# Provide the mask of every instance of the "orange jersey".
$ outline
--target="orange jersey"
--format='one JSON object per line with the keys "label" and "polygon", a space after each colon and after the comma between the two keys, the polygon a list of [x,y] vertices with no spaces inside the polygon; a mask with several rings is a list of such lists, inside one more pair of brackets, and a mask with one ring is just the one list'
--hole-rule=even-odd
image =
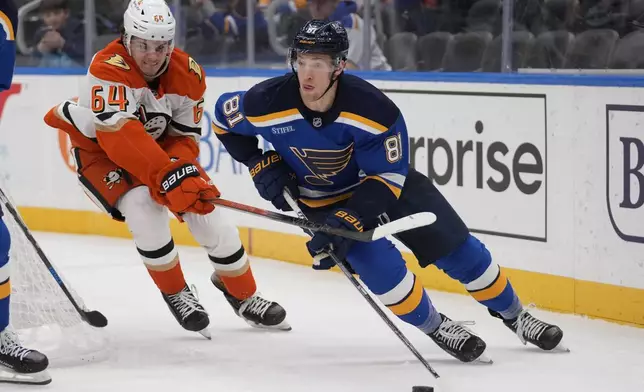
{"label": "orange jersey", "polygon": [[203,69],[188,55],[177,48],[172,52],[167,70],[152,84],[146,81],[120,40],[115,40],[94,56],[77,99],[66,101],[51,109],[44,118],[46,123],[69,134],[73,147],[92,152],[103,151],[112,161],[138,178],[148,186],[155,186],[155,179],[160,170],[171,162],[165,145],[180,142],[184,151],[189,151],[193,159],[198,156],[198,142],[201,136],[201,124],[205,87],[205,75]]}

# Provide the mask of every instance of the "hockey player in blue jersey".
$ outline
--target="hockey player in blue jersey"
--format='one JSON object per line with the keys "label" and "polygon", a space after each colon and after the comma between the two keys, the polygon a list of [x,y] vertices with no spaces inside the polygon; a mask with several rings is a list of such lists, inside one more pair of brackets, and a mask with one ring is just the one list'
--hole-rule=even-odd
{"label": "hockey player in blue jersey", "polygon": [[[23,347],[14,331],[9,327],[10,297],[11,292],[9,255],[11,240],[9,231],[4,221],[2,209],[0,205],[0,382],[46,384],[52,381],[46,370],[48,363],[47,357],[40,352]],[[0,93],[10,87],[13,77],[16,52],[16,46],[14,40],[17,28],[17,10],[12,0],[0,0]]]}
{"label": "hockey player in blue jersey", "polygon": [[[463,284],[472,296],[516,334],[523,343],[529,342],[545,350],[553,350],[564,336],[560,328],[537,319],[523,307],[511,285],[484,245],[470,233],[459,216],[427,177],[409,167],[407,130],[401,111],[381,91],[358,77],[343,73],[349,45],[345,29],[337,22],[314,20],[307,23],[296,36],[288,54],[292,73],[261,82],[249,90],[223,94],[216,103],[213,122],[215,132],[233,158],[247,166],[260,195],[282,211],[290,210],[281,192],[287,187],[308,218],[335,227],[358,231],[375,227],[379,223],[423,211],[433,212],[438,218],[434,224],[395,235],[414,253],[422,268],[432,264]],[[306,245],[314,259],[314,269],[330,269],[335,263],[323,252],[330,244],[339,258],[345,259],[379,300],[401,319],[423,331],[446,352],[464,362],[484,359],[485,342],[460,322],[456,322],[436,310],[418,278],[408,270],[400,252],[388,238],[366,243],[317,232]],[[272,144],[275,150],[263,152],[259,149],[257,136],[261,136]]]}

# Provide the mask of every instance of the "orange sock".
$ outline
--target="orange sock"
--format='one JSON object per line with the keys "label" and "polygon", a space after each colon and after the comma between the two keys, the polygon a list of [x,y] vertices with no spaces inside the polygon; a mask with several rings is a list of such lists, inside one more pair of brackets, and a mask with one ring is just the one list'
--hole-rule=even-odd
{"label": "orange sock", "polygon": [[231,255],[226,257],[218,257],[210,255],[209,256],[218,278],[221,280],[229,294],[239,300],[244,300],[252,296],[256,291],[256,283],[250,265],[248,258],[242,245],[238,251]]}
{"label": "orange sock", "polygon": [[164,265],[157,265],[153,266],[146,263],[146,267],[153,280],[161,292],[168,295],[175,294],[181,291],[186,285],[186,284],[178,256],[169,263]]}
{"label": "orange sock", "polygon": [[230,271],[218,271],[217,275],[221,280],[230,294],[240,300],[244,300],[252,296],[257,291],[255,279],[249,264],[247,263],[244,271],[235,271],[235,273],[242,273],[238,275],[232,275]]}

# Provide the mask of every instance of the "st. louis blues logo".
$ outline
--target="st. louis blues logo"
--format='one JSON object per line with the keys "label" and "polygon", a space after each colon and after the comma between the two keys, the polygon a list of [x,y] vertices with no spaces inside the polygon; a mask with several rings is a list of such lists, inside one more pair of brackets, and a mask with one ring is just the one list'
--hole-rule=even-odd
{"label": "st. louis blues logo", "polygon": [[310,184],[316,186],[332,185],[335,183],[328,177],[333,177],[346,168],[351,158],[353,150],[353,143],[342,150],[326,150],[308,149],[304,148],[300,150],[295,147],[291,147],[292,152],[298,157],[311,173],[303,178]]}

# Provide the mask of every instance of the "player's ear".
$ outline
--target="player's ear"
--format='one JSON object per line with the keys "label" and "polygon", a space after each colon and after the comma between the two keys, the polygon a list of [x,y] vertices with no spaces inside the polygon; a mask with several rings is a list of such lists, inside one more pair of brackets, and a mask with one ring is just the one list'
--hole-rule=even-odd
{"label": "player's ear", "polygon": [[334,78],[336,78],[345,70],[346,66],[346,60],[340,60],[334,72]]}

